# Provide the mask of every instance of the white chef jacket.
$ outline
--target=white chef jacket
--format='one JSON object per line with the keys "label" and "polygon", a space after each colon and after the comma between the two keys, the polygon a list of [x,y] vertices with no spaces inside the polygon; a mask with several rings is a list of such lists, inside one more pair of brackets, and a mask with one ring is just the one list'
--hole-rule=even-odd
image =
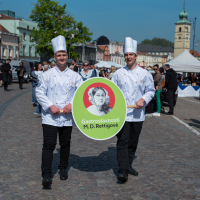
{"label": "white chef jacket", "polygon": [[151,74],[146,70],[142,68],[137,65],[133,70],[131,70],[126,66],[122,68],[117,70],[113,75],[111,80],[120,88],[125,98],[127,106],[128,105],[132,105],[136,104],[137,101],[142,98],[145,100],[143,108],[139,109],[131,108],[127,108],[127,112],[126,121],[131,122],[137,122],[144,121],[145,119],[145,107],[151,100],[154,97],[155,93],[154,82]]}
{"label": "white chef jacket", "polygon": [[75,91],[82,83],[83,82],[81,76],[67,67],[65,71],[61,72],[57,67],[52,68],[44,73],[43,74],[41,78],[41,80],[38,84],[36,88],[36,97],[39,103],[42,107],[42,124],[46,124],[59,127],[67,126],[71,126],[75,125],[75,124],[72,117],[72,113],[66,114],[63,113],[59,115],[53,115],[50,109],[50,106],[54,105],[60,109],[62,109],[67,105],[70,103],[72,104],[73,98]]}

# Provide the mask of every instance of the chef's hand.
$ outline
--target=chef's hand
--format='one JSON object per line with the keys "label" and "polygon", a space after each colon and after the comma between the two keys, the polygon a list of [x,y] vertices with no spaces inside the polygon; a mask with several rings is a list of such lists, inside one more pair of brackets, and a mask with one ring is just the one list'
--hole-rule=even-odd
{"label": "chef's hand", "polygon": [[137,102],[136,103],[136,107],[135,108],[137,109],[141,109],[144,105],[144,101],[146,101],[142,98]]}
{"label": "chef's hand", "polygon": [[60,113],[60,109],[58,108],[54,105],[53,104],[50,108],[52,113],[55,115],[59,115]]}
{"label": "chef's hand", "polygon": [[63,110],[64,113],[70,113],[71,111],[71,103],[70,103],[64,107]]}

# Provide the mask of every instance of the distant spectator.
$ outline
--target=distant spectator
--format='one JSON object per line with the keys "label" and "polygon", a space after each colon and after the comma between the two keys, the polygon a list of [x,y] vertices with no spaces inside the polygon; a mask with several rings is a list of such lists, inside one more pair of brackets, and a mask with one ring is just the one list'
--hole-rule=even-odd
{"label": "distant spectator", "polygon": [[0,63],[0,86],[2,86],[3,76],[3,74],[1,70],[2,66],[2,63]]}
{"label": "distant spectator", "polygon": [[32,72],[32,99],[33,107],[36,107],[38,104],[36,97],[35,90],[37,86],[38,85],[41,78],[43,72],[42,69],[42,64],[40,63],[39,62],[36,66],[35,71]]}
{"label": "distant spectator", "polygon": [[4,91],[8,91],[8,85],[10,81],[11,76],[10,76],[12,71],[11,67],[9,63],[11,62],[11,59],[7,59],[6,62],[7,63],[4,63],[1,67],[1,69],[3,73],[4,90]]}
{"label": "distant spectator", "polygon": [[116,70],[116,67],[115,66],[111,66],[111,70],[109,76],[108,77],[111,81],[111,79],[113,75]]}
{"label": "distant spectator", "polygon": [[74,66],[72,65],[71,64],[69,68],[74,71]]}
{"label": "distant spectator", "polygon": [[51,68],[54,68],[56,66],[56,62],[53,60],[51,63]]}
{"label": "distant spectator", "polygon": [[17,74],[19,82],[19,88],[22,89],[24,79],[23,81],[24,77],[24,75],[26,71],[26,69],[23,65],[23,62],[20,62],[20,66],[16,68],[15,72],[16,70],[17,72]]}
{"label": "distant spectator", "polygon": [[197,86],[200,86],[200,73],[198,76],[197,83],[196,81]]}
{"label": "distant spectator", "polygon": [[166,114],[170,115],[173,115],[174,113],[174,97],[177,87],[177,82],[176,75],[175,71],[172,68],[171,69],[169,64],[167,64],[165,65],[166,77],[165,86],[167,89],[167,93],[169,108],[169,112]]}
{"label": "distant spectator", "polygon": [[49,66],[48,65],[44,65],[44,72],[48,70],[49,68]]}
{"label": "distant spectator", "polygon": [[51,62],[49,61],[47,61],[48,69],[51,69]]}
{"label": "distant spectator", "polygon": [[154,82],[156,82],[157,83],[156,88],[156,100],[157,108],[157,112],[153,113],[153,116],[157,116],[158,118],[160,116],[161,108],[161,101],[160,96],[162,89],[162,77],[159,70],[159,65],[157,64],[156,63],[153,67],[154,72],[155,70]]}

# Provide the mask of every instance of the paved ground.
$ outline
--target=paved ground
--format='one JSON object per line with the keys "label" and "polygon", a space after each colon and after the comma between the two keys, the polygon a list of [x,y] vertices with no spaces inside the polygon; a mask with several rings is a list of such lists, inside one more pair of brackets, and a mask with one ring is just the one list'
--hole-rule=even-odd
{"label": "paved ground", "polygon": [[[129,181],[125,184],[118,184],[116,177],[117,173],[116,150],[115,146],[116,142],[116,137],[106,141],[94,141],[87,138],[75,128],[73,129],[69,172],[69,180],[60,182],[57,167],[59,160],[59,147],[58,145],[54,153],[53,167],[54,177],[51,191],[42,189],[40,168],[41,164],[42,132],[41,125],[41,118],[33,114],[34,109],[31,104],[31,84],[24,84],[25,90],[19,90],[17,84],[13,84],[9,87],[13,91],[5,92],[0,88],[0,176],[0,199],[55,199],[66,200],[84,199],[88,200],[93,199],[137,200],[148,199],[152,200],[163,199],[200,199],[200,153],[199,149],[200,143],[200,137],[180,123],[172,117],[163,115],[159,118],[152,117],[146,119],[141,135],[135,160],[133,166],[139,173],[138,177],[129,176]],[[180,98],[179,99],[175,111],[175,115],[198,131],[200,131],[199,99],[191,98],[185,98],[196,102],[196,103]]]}

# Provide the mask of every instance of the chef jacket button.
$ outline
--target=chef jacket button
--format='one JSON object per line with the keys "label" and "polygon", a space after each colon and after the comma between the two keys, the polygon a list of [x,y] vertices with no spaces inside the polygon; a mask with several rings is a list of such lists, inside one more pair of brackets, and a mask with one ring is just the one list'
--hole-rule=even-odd
{"label": "chef jacket button", "polygon": [[56,102],[56,104],[57,104],[57,103]]}
{"label": "chef jacket button", "polygon": [[68,84],[67,83],[67,85],[68,85]]}
{"label": "chef jacket button", "polygon": [[55,74],[54,77],[56,77]]}
{"label": "chef jacket button", "polygon": [[126,82],[125,83],[126,85]]}
{"label": "chef jacket button", "polygon": [[66,103],[66,102],[65,101],[65,103]]}
{"label": "chef jacket button", "polygon": [[63,120],[63,122],[64,122],[64,121]]}
{"label": "chef jacket button", "polygon": [[67,92],[66,93],[67,95]]}
{"label": "chef jacket button", "polygon": [[56,87],[56,84],[55,85]]}
{"label": "chef jacket button", "polygon": [[134,101],[134,98],[133,99]]}
{"label": "chef jacket button", "polygon": [[56,94],[57,96],[57,93]]}
{"label": "chef jacket button", "polygon": [[137,82],[136,81],[136,83],[137,83]]}

